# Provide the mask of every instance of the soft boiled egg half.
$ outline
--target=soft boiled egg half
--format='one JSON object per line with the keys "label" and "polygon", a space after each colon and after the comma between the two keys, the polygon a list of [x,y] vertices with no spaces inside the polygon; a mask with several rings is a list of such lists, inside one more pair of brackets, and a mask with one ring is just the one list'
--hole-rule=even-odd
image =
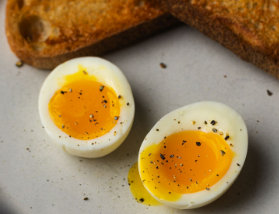
{"label": "soft boiled egg half", "polygon": [[103,59],[95,57],[83,57],[71,60],[64,63],[55,68],[46,79],[42,86],[39,97],[39,112],[42,123],[50,137],[64,148],[68,153],[78,156],[90,158],[99,157],[106,155],[116,149],[126,138],[131,128],[133,122],[135,109],[133,95],[128,81],[118,67]]}
{"label": "soft boiled egg half", "polygon": [[164,204],[175,208],[184,209],[189,209],[203,206],[213,201],[222,195],[231,185],[240,173],[246,157],[248,145],[248,136],[246,126],[241,116],[235,111],[229,107],[223,104],[214,102],[198,102],[178,109],[166,115],[155,124],[144,140],[140,148],[138,160],[139,172],[143,185],[155,199]]}

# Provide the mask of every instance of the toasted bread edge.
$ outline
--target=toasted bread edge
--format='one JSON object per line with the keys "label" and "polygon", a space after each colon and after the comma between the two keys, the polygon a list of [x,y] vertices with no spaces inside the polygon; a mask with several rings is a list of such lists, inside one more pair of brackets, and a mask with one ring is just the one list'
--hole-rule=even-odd
{"label": "toasted bread edge", "polygon": [[276,57],[269,54],[265,51],[265,47],[256,47],[241,37],[227,26],[234,24],[236,28],[238,26],[230,20],[223,18],[211,16],[203,11],[193,7],[189,4],[182,0],[164,0],[161,6],[169,11],[173,15],[183,22],[197,29],[214,40],[215,40],[224,46],[229,49],[244,60],[250,62],[254,64],[268,73],[274,76],[279,79],[279,61]]}

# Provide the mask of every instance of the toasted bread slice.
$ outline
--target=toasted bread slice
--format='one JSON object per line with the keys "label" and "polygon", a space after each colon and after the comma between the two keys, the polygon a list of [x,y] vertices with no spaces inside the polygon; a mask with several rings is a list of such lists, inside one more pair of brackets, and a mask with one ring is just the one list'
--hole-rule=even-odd
{"label": "toasted bread slice", "polygon": [[46,1],[36,0],[8,0],[6,8],[6,34],[11,48],[17,56],[25,62],[36,67],[46,69],[51,69],[62,62],[69,59],[77,56],[90,55],[101,55],[108,51],[124,46],[141,38],[146,37],[157,31],[172,25],[175,21],[171,16],[153,6],[153,1],[147,0],[50,0]]}
{"label": "toasted bread slice", "polygon": [[168,9],[171,13],[182,21],[196,28],[205,34],[221,43],[223,45],[231,50],[245,60],[249,61],[273,75],[279,78],[279,5],[278,1],[252,0],[225,1],[223,0],[164,0],[161,2],[163,7]]}

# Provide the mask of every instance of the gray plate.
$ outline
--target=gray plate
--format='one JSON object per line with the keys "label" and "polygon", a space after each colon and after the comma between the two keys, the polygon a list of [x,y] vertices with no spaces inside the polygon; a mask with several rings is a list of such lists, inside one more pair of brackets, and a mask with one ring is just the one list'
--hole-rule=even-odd
{"label": "gray plate", "polygon": [[[254,66],[243,61],[226,49],[195,30],[186,26],[182,26],[146,40],[132,46],[105,56],[123,70],[131,84],[136,102],[136,114],[134,126],[128,138],[121,147],[111,154],[103,158],[90,160],[73,157],[65,153],[52,143],[42,127],[39,119],[37,103],[39,90],[48,72],[35,69],[27,65],[19,69],[15,65],[17,59],[10,50],[5,37],[4,29],[5,1],[1,0],[0,7],[0,112],[0,213],[14,214],[21,213],[58,213],[74,214],[79,213],[138,213],[142,214],[147,213],[228,213],[276,213],[279,208],[279,124],[279,85],[277,80]],[[203,100],[219,101],[228,104],[242,114],[247,124],[249,132],[249,147],[248,156],[241,175],[228,192],[217,201],[206,207],[191,211],[179,211],[162,206],[156,207],[148,207],[137,203],[130,193],[127,183],[127,174],[130,167],[137,159],[137,152],[144,137],[157,120],[170,111],[187,104]],[[160,62],[167,63],[167,68],[163,69],[159,66]],[[272,96],[267,96],[267,89],[273,92]],[[89,201],[84,201],[83,197],[88,197]]]}

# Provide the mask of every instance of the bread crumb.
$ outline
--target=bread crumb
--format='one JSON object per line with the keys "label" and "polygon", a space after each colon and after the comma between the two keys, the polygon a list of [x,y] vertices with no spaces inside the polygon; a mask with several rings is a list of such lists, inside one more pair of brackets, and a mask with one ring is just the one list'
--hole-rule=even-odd
{"label": "bread crumb", "polygon": [[167,65],[165,63],[161,62],[160,65],[161,68],[166,69],[167,67]]}
{"label": "bread crumb", "polygon": [[19,68],[23,66],[24,64],[24,62],[20,60],[18,61],[17,61],[15,65]]}

